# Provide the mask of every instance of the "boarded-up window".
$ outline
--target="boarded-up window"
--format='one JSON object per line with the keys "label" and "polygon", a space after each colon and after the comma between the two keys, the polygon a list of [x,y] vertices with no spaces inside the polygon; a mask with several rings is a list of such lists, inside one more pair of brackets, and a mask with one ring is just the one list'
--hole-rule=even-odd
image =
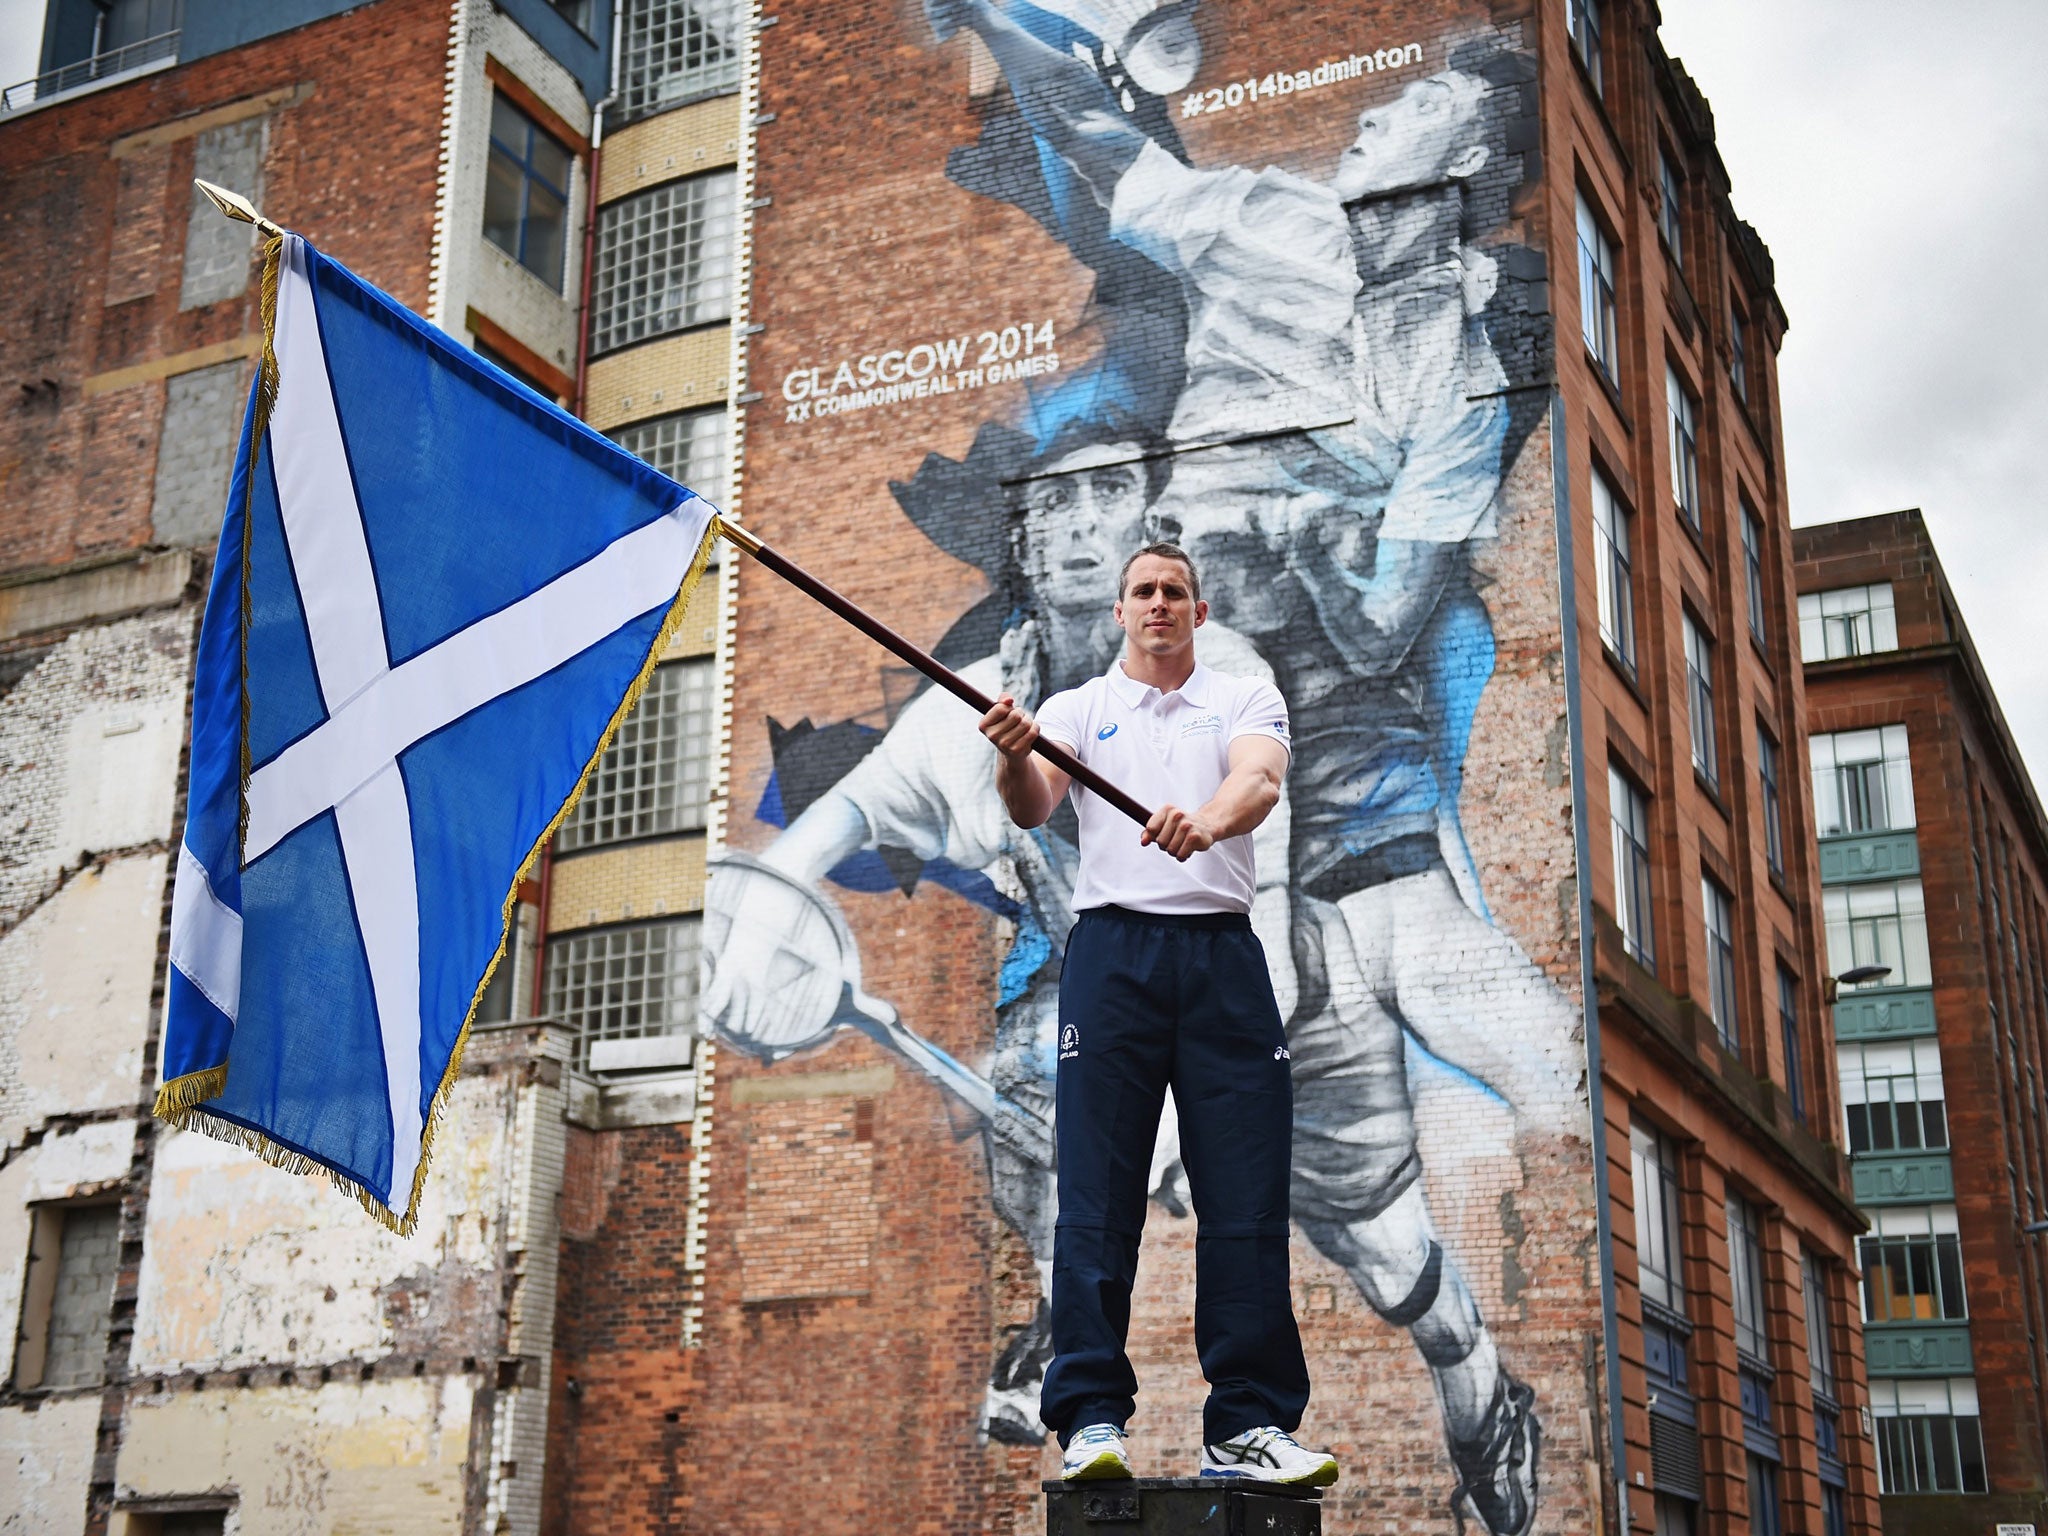
{"label": "boarded-up window", "polygon": [[142,150],[119,160],[115,213],[103,303],[112,306],[157,292],[165,216],[164,203],[169,165],[168,148]]}
{"label": "boarded-up window", "polygon": [[209,545],[218,537],[245,408],[250,365],[239,360],[178,374],[168,380],[152,507],[153,542],[169,546]]}
{"label": "boarded-up window", "polygon": [[119,1206],[106,1204],[86,1206],[47,1205],[35,1207],[13,1381],[18,1390],[91,1386],[103,1379],[114,1280],[119,1258]]}
{"label": "boarded-up window", "polygon": [[[225,218],[194,188],[188,227],[180,302],[181,311],[206,306],[246,292],[256,232],[252,226]],[[258,117],[209,129],[196,136],[193,175],[242,194],[260,207],[262,196],[261,174],[267,119]]]}
{"label": "boarded-up window", "polygon": [[873,1100],[836,1096],[754,1104],[749,1111],[746,1214],[739,1241],[743,1270],[743,1301],[751,1302],[868,1294],[878,1216],[874,1185]]}

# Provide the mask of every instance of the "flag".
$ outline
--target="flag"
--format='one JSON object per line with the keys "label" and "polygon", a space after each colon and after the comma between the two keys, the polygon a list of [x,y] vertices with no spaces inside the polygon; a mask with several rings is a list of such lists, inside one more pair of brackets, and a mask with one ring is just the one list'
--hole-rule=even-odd
{"label": "flag", "polygon": [[711,548],[713,507],[483,361],[294,235],[272,242],[264,278],[265,355],[244,422],[195,667],[187,826],[177,855],[158,1114],[300,1171],[322,1170],[393,1230],[408,1234],[417,1220],[428,1151],[482,993],[504,953],[518,878],[559,823],[658,660]]}

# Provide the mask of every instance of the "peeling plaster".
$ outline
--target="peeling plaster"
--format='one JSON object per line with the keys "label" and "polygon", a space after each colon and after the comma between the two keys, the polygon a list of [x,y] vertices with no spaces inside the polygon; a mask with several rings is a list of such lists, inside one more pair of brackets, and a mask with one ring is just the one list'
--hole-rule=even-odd
{"label": "peeling plaster", "polygon": [[66,1536],[83,1531],[96,1428],[100,1405],[97,1394],[43,1402],[34,1412],[16,1408],[0,1409],[0,1489],[0,1536]]}

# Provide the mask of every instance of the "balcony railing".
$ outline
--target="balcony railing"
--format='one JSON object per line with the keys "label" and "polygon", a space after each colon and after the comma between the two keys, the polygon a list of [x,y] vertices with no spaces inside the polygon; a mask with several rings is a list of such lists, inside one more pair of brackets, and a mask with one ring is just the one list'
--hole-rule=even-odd
{"label": "balcony railing", "polygon": [[49,100],[117,79],[156,64],[175,61],[182,32],[178,28],[45,72],[30,80],[8,87],[0,98],[0,115],[10,114]]}

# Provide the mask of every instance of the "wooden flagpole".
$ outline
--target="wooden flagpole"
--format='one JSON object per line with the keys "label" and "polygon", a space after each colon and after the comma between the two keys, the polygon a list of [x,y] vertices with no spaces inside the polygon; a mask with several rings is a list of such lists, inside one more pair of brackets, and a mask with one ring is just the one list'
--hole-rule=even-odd
{"label": "wooden flagpole", "polygon": [[[920,648],[742,528],[718,517],[713,526],[721,536],[905,661],[982,715],[996,702]],[[1040,736],[1032,750],[1143,826],[1149,822],[1152,813],[1140,802],[1079,761],[1071,753]]]}

